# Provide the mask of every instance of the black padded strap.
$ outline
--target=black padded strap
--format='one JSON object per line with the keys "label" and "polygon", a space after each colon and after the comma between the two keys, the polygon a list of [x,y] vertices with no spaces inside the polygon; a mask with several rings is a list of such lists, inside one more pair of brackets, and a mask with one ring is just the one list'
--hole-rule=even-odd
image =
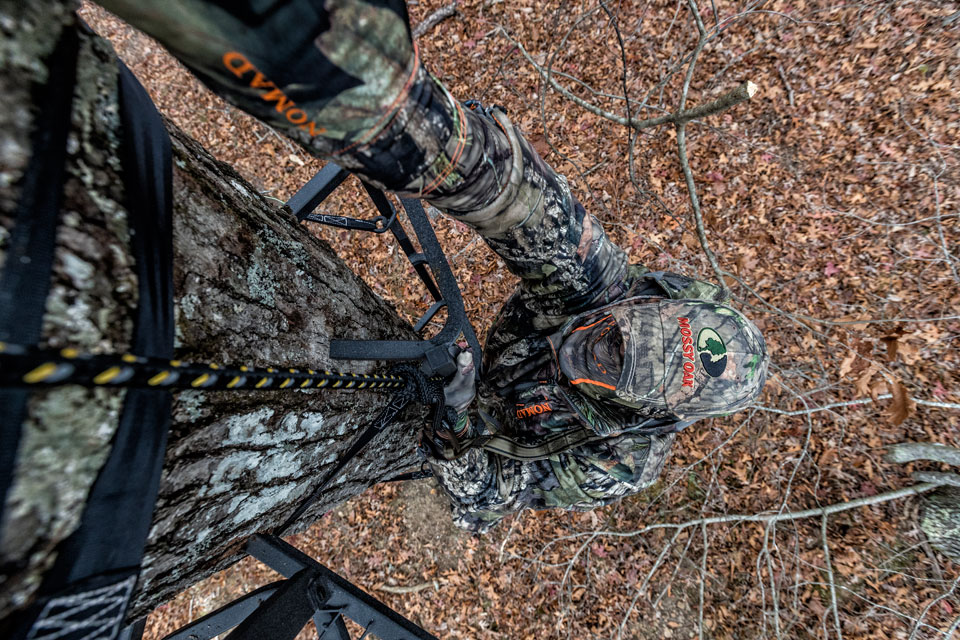
{"label": "black padded strap", "polygon": [[[138,567],[151,521],[170,421],[170,394],[163,390],[129,389],[110,453],[90,493],[80,527],[65,543],[54,568],[48,576],[50,586],[62,580],[64,585],[104,571]],[[120,103],[123,128],[123,162],[132,251],[136,262],[139,296],[132,349],[135,355],[170,358],[173,353],[172,251],[170,142],[161,118],[145,91],[129,70],[120,62]]]}
{"label": "black padded strap", "polygon": [[[50,281],[65,170],[67,135],[69,131],[73,91],[76,72],[75,65],[79,39],[75,30],[67,27],[48,61],[49,81],[36,93],[36,102],[40,107],[33,136],[33,153],[23,178],[20,198],[0,277],[0,340],[23,344],[37,344],[41,337],[42,322]],[[12,483],[16,457],[29,392],[25,390],[0,389],[0,519],[1,524],[8,493]]]}
{"label": "black padded strap", "polygon": [[[58,548],[57,559],[41,585],[41,596],[26,638],[42,637],[63,623],[65,608],[78,601],[86,604],[70,616],[70,623],[85,625],[99,638],[111,639],[119,633],[138,572],[152,518],[170,422],[170,392],[165,390],[128,389],[119,421],[107,459],[91,489],[79,526]],[[119,89],[123,134],[122,157],[132,253],[136,262],[139,295],[131,351],[137,355],[169,358],[173,356],[172,218],[171,146],[162,118],[133,74],[120,62]]]}

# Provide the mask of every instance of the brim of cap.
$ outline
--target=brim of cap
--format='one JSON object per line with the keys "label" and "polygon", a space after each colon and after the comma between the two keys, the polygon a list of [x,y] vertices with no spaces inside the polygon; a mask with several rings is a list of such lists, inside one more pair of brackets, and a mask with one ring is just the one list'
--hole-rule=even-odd
{"label": "brim of cap", "polygon": [[569,381],[577,390],[596,397],[614,398],[619,380],[621,376],[622,363],[603,363],[607,366],[599,366],[594,356],[594,345],[601,336],[601,332],[609,325],[605,321],[610,315],[605,314],[589,319],[589,323],[574,330],[564,338],[557,355],[560,368]]}
{"label": "brim of cap", "polygon": [[667,405],[664,395],[664,382],[665,378],[663,328],[658,303],[647,303],[614,308],[611,312],[617,323],[624,341],[624,354],[622,371],[616,385],[616,398],[629,405],[663,407]]}

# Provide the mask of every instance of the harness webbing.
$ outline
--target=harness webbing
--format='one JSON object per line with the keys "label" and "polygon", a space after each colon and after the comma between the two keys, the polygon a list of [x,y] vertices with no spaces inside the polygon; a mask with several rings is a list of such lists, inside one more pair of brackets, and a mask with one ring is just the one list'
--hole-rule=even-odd
{"label": "harness webbing", "polygon": [[[49,124],[37,127],[33,137],[33,152],[23,178],[20,196],[0,279],[0,340],[13,340],[29,344],[39,341],[50,281],[50,271],[54,255],[57,224],[59,220],[72,101],[76,73],[75,64],[79,42],[76,32],[68,29],[63,35],[48,60],[49,80],[37,96],[41,110],[36,121]],[[7,495],[13,483],[16,457],[20,442],[21,424],[26,417],[28,394],[21,390],[0,388],[0,518],[2,522]]]}
{"label": "harness webbing", "polygon": [[[136,582],[152,518],[169,428],[171,396],[166,389],[130,389],[124,396],[123,405],[107,457],[90,489],[77,528],[58,545],[54,563],[44,574],[34,601],[16,617],[12,638],[115,638],[119,632]],[[138,295],[130,348],[142,358],[171,358],[173,353],[172,218],[172,184],[170,143],[163,122],[146,93],[126,67],[119,63],[118,87],[121,122],[124,134],[121,143],[125,203],[130,227],[130,247],[137,273]],[[31,273],[30,278],[49,284],[52,262],[46,262],[44,274]],[[55,237],[57,219],[46,220],[48,236]],[[64,37],[76,41],[76,29],[67,28]],[[9,348],[13,352],[29,353],[27,349]],[[64,164],[65,153],[55,159]],[[29,394],[30,388],[13,390]]]}

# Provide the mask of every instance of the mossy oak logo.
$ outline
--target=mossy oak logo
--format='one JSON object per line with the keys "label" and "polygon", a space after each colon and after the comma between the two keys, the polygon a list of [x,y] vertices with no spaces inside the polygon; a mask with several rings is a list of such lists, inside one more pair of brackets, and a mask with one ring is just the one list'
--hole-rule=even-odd
{"label": "mossy oak logo", "polygon": [[688,318],[684,317],[679,317],[678,322],[681,338],[681,347],[684,360],[683,363],[682,387],[686,387],[693,388],[695,367],[694,350],[692,335],[692,329]]}
{"label": "mossy oak logo", "polygon": [[728,361],[726,349],[723,341],[720,335],[712,328],[704,328],[698,334],[696,344],[699,357],[705,372],[712,377],[718,377],[724,372]]}

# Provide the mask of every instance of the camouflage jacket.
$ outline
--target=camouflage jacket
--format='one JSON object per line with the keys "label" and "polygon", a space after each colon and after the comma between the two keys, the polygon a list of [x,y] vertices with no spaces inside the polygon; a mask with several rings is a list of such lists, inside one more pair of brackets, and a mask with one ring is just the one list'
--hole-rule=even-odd
{"label": "camouflage jacket", "polygon": [[[484,376],[480,383],[477,409],[470,414],[473,435],[499,433],[531,447],[572,431],[594,436],[577,446],[539,460],[518,460],[475,447],[456,460],[430,459],[441,483],[454,500],[454,517],[459,527],[485,533],[505,515],[525,509],[563,508],[587,511],[650,486],[660,474],[677,431],[691,423],[595,401],[576,391],[558,372],[556,360],[548,338],[574,315],[540,316],[526,301],[522,286],[503,307],[488,336],[484,358]],[[639,295],[720,300],[721,292],[715,285],[670,273],[652,272],[639,265],[629,265],[595,302],[596,307]]]}

